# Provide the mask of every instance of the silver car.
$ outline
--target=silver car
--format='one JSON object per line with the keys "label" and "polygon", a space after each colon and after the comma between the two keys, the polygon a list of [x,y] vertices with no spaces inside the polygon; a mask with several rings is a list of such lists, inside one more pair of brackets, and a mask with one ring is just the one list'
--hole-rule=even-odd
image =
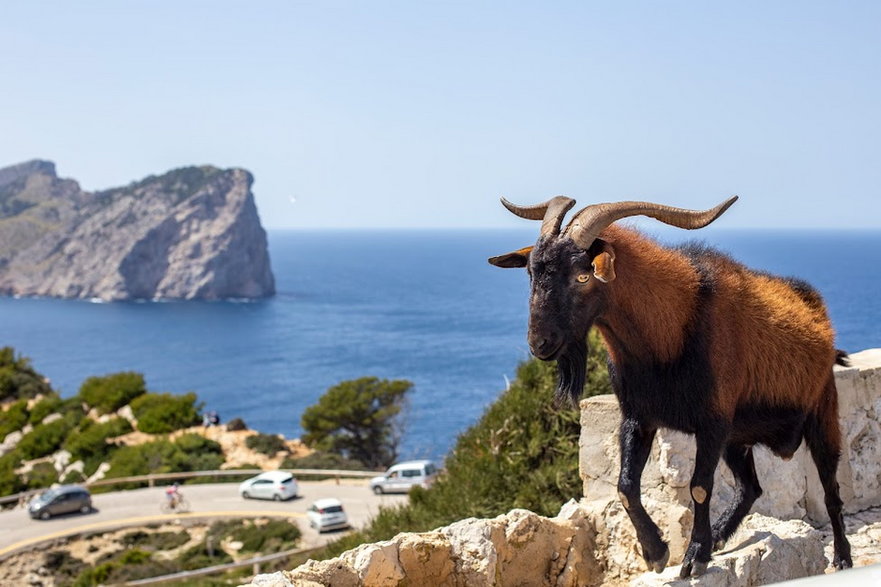
{"label": "silver car", "polygon": [[432,484],[437,475],[437,468],[431,460],[418,460],[399,463],[389,468],[384,475],[372,478],[370,482],[370,487],[373,492],[378,495],[386,493],[407,493],[415,484],[427,489]]}

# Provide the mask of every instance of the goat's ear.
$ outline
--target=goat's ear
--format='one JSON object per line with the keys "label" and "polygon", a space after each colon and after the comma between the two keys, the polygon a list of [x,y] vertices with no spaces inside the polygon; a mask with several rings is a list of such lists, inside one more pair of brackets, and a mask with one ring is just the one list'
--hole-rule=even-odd
{"label": "goat's ear", "polygon": [[616,276],[614,265],[615,258],[614,251],[608,243],[604,243],[602,252],[596,255],[591,263],[594,270],[594,276],[600,281],[604,283],[608,283],[614,280]]}
{"label": "goat's ear", "polygon": [[526,267],[529,255],[533,247],[529,246],[516,251],[502,255],[489,258],[488,262],[493,265],[502,268],[521,268]]}

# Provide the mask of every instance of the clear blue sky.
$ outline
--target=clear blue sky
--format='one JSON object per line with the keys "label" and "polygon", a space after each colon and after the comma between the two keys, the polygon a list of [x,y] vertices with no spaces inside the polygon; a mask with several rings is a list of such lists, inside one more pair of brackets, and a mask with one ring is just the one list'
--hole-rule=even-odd
{"label": "clear blue sky", "polygon": [[498,205],[500,194],[520,203],[534,203],[564,193],[583,203],[624,199],[650,199],[680,206],[707,207],[736,192],[742,199],[724,218],[728,227],[881,227],[881,3],[877,2],[533,2],[241,2],[175,1],[6,2],[0,14],[0,167],[37,157],[54,160],[61,175],[78,179],[85,189],[108,188],[191,163],[246,168],[255,173],[254,193],[266,227],[499,227],[523,225]]}

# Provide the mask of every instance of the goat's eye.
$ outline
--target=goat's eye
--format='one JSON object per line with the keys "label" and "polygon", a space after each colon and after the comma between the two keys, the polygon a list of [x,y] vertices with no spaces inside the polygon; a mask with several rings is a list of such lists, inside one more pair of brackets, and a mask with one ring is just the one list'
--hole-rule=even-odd
{"label": "goat's eye", "polygon": [[576,278],[577,282],[578,282],[583,284],[588,282],[590,278],[590,274],[579,274]]}

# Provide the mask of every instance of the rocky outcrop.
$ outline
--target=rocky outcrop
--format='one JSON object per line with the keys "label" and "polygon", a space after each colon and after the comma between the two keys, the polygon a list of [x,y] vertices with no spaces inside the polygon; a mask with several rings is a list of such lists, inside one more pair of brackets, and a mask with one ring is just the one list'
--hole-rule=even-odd
{"label": "rocky outcrop", "polygon": [[221,170],[210,166],[181,168],[159,176],[152,176],[128,186],[97,192],[84,192],[74,180],[58,178],[52,162],[32,161],[0,170],[0,294],[114,300],[141,299],[202,299],[259,298],[274,295],[274,279],[271,271],[266,240],[250,188],[254,178],[243,169]]}
{"label": "rocky outcrop", "polygon": [[[326,561],[310,561],[294,570],[255,577],[252,585],[263,587],[335,587],[421,585],[460,587],[520,586],[551,587],[592,587],[602,585],[638,585],[644,587],[692,583],[677,581],[678,568],[668,568],[663,574],[645,573],[640,563],[636,565],[638,547],[634,530],[617,500],[567,503],[556,518],[546,518],[524,510],[517,510],[490,520],[467,519],[431,532],[401,534],[389,541],[364,545]],[[707,574],[699,580],[701,585],[756,585],[821,573],[825,565],[822,534],[801,521],[781,521],[754,514],[746,519],[731,541],[733,547],[718,554]],[[675,534],[683,535],[690,526],[690,518],[679,516],[674,506],[669,520]]]}

